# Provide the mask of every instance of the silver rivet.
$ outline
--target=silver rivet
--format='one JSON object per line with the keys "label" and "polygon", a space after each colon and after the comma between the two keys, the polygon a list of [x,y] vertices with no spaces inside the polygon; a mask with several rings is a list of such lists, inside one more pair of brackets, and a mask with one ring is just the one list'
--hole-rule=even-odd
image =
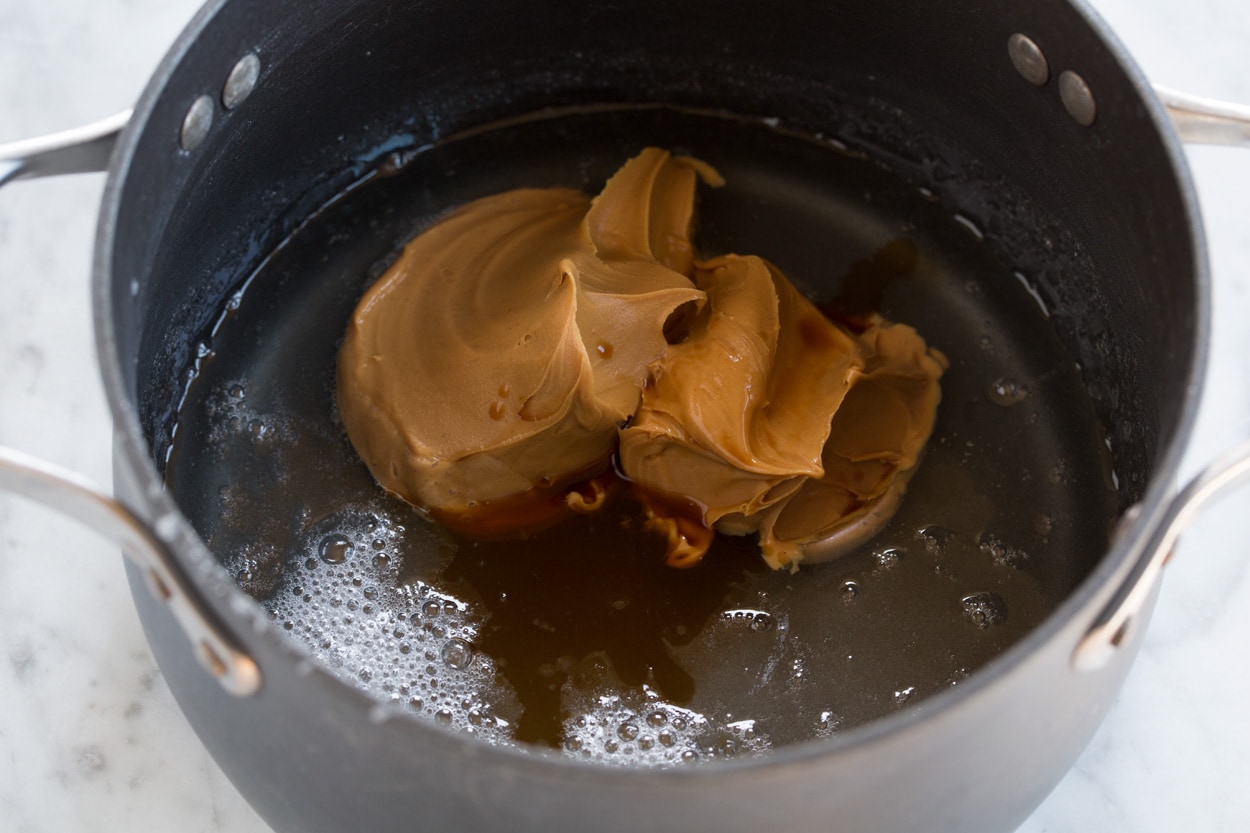
{"label": "silver rivet", "polygon": [[244,101],[254,89],[260,73],[260,60],[254,53],[249,53],[239,60],[231,70],[224,84],[222,95],[222,102],[226,109],[233,109]]}
{"label": "silver rivet", "polygon": [[1065,70],[1058,76],[1058,84],[1061,101],[1069,114],[1078,124],[1088,127],[1094,123],[1097,113],[1096,104],[1091,90],[1083,78],[1072,70]]}
{"label": "silver rivet", "polygon": [[1044,54],[1036,43],[1031,38],[1017,32],[1008,39],[1008,53],[1012,63],[1021,76],[1034,85],[1041,86],[1048,81],[1050,73],[1049,66]]}
{"label": "silver rivet", "polygon": [[196,99],[189,108],[183,120],[180,137],[181,147],[186,151],[191,151],[198,147],[207,136],[212,125],[214,114],[214,103],[211,97],[204,95]]}

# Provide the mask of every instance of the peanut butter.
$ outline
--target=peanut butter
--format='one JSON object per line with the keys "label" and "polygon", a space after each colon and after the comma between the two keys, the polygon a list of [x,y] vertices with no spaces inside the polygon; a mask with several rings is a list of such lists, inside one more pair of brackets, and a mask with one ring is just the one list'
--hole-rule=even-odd
{"label": "peanut butter", "polygon": [[484,536],[515,534],[550,522],[569,509],[588,513],[600,505],[613,453],[625,478],[648,496],[652,524],[669,538],[669,562],[681,566],[699,561],[714,530],[758,535],[765,560],[776,569],[838,556],[872,536],[893,513],[933,426],[945,360],[909,327],[871,316],[860,333],[827,320],[770,262],[748,254],[700,260],[691,239],[697,182],[720,186],[720,176],[704,163],[650,147],[626,163],[594,199],[569,189],[522,189],[479,199],[456,210],[415,238],[358,305],[338,357],[338,407],[355,448],[382,487],[454,526]]}

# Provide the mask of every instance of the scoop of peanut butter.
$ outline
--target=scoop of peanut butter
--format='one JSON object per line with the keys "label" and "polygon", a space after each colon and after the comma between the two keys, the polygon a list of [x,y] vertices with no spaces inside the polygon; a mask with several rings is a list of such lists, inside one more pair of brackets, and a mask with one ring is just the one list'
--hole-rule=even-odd
{"label": "scoop of peanut butter", "polygon": [[910,328],[871,316],[860,333],[830,322],[769,262],[747,254],[700,260],[691,239],[698,179],[719,186],[720,176],[704,163],[650,147],[626,163],[594,199],[567,189],[522,189],[479,199],[453,212],[413,239],[355,309],[339,356],[337,404],[356,451],[383,487],[462,531],[485,536],[514,534],[546,524],[568,508],[591,512],[602,500],[601,476],[616,453],[620,471],[644,496],[652,525],[668,537],[669,562],[682,567],[700,560],[715,530],[737,534],[758,533],[764,558],[776,569],[836,557],[875,535],[897,505],[933,426],[945,360]]}

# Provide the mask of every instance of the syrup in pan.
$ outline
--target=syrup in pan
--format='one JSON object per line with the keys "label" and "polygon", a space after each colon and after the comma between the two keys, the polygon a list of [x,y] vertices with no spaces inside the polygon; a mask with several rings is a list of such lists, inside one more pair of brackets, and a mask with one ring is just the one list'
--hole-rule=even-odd
{"label": "syrup in pan", "polygon": [[[166,477],[177,500],[219,557],[289,635],[336,672],[396,707],[491,741],[620,764],[661,765],[747,754],[826,735],[901,709],[960,681],[1037,625],[1089,570],[1104,549],[1115,503],[1100,431],[1074,365],[1024,285],[936,201],[864,157],[754,121],[662,108],[609,108],[524,119],[393,158],[315,215],[265,261],[225,308],[182,407]],[[595,192],[623,161],[649,143],[693,154],[717,167],[729,184],[700,192],[698,239],[705,255],[734,251],[768,257],[832,316],[873,310],[914,327],[951,360],[935,431],[899,513],[871,544],[858,554],[791,574],[768,571],[750,539],[720,536],[702,564],[686,571],[665,567],[663,541],[642,528],[640,508],[625,489],[603,510],[515,542],[476,542],[453,536],[378,488],[352,449],[334,410],[335,357],[346,322],[358,298],[408,238],[455,204],[510,188],[563,185]]]}

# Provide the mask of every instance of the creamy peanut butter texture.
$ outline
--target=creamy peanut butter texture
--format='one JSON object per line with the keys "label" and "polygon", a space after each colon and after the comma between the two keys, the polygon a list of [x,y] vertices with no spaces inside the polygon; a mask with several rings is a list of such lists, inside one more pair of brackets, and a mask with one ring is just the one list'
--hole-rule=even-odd
{"label": "creamy peanut butter texture", "polygon": [[894,512],[933,427],[945,359],[911,328],[870,315],[853,330],[827,320],[770,262],[748,254],[700,260],[691,239],[698,180],[719,187],[721,177],[705,163],[650,147],[623,165],[595,199],[570,189],[521,189],[465,204],[415,238],[357,306],[338,359],[338,405],[352,443],[382,487],[466,533],[493,537],[537,529],[569,509],[592,512],[601,502],[615,455],[620,472],[643,495],[652,526],[668,539],[669,562],[680,567],[698,562],[710,543],[712,531],[758,535],[763,556],[776,569],[843,555],[876,533]]}

